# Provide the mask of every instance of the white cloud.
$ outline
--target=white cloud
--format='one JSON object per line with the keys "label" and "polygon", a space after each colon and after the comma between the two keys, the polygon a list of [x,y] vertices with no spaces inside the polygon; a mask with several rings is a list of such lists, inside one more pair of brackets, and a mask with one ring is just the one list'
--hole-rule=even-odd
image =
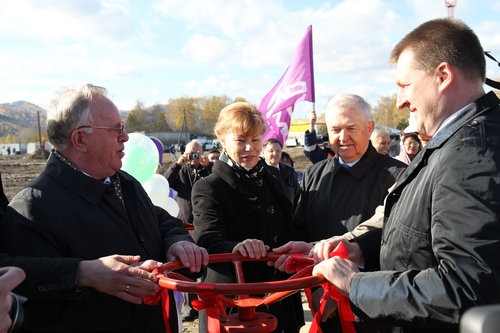
{"label": "white cloud", "polygon": [[227,43],[219,38],[212,36],[205,37],[200,34],[195,34],[190,38],[186,44],[182,49],[182,53],[185,54],[189,58],[197,62],[202,64],[215,63],[220,62],[227,52]]}
{"label": "white cloud", "polygon": [[9,10],[0,10],[0,36],[7,38],[35,38],[40,42],[48,42],[68,40],[73,41],[98,41],[108,43],[120,43],[128,39],[132,30],[132,25],[129,14],[125,7],[119,1],[77,0],[67,1],[61,0],[31,1],[27,0],[10,1],[8,6],[3,6]]}
{"label": "white cloud", "polygon": [[116,78],[134,76],[132,77],[139,76],[141,72],[138,68],[130,64],[120,64],[115,62],[109,61],[103,61],[98,67],[96,73],[93,74],[99,78]]}

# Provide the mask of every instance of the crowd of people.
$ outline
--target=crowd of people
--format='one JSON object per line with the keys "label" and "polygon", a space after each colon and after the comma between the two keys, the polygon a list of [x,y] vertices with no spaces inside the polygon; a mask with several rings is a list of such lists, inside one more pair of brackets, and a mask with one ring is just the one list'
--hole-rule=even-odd
{"label": "crowd of people", "polygon": [[[178,159],[174,146],[170,152],[172,161],[165,174],[171,188],[176,191],[180,214],[175,217],[153,204],[139,182],[120,168],[128,135],[116,105],[106,96],[106,89],[89,84],[62,92],[48,110],[47,131],[53,149],[43,172],[9,202],[2,191],[0,216],[0,332],[7,332],[12,323],[8,313],[12,303],[11,290],[29,299],[23,305],[25,317],[19,332],[181,332],[183,322],[199,317],[199,332],[207,332],[210,318],[206,310],[197,311],[190,305],[196,294],[185,294],[182,318],[178,318],[176,299],[169,296],[168,314],[164,320],[161,305],[145,301],[159,292],[158,277],[151,272],[165,262],[179,259],[185,268],[183,274],[207,283],[232,283],[238,279],[232,263],[208,263],[209,254],[234,253],[259,260],[270,251],[283,255],[273,263],[262,261],[243,262],[242,267],[246,282],[280,281],[290,276],[290,253],[302,253],[312,256],[317,264],[311,274],[324,276],[347,300],[354,316],[353,329],[358,332],[458,332],[461,315],[472,306],[500,303],[500,265],[495,257],[500,249],[500,150],[497,139],[500,128],[500,101],[494,93],[484,93],[485,56],[477,35],[460,20],[440,19],[425,22],[406,35],[393,49],[389,61],[396,66],[397,107],[411,112],[410,126],[402,131],[398,150],[392,150],[389,129],[373,122],[369,104],[358,94],[344,93],[331,98],[324,112],[329,144],[321,149],[316,134],[316,111],[310,113],[310,128],[306,131],[304,153],[313,164],[303,173],[293,169],[293,161],[278,139],[261,140],[267,128],[261,113],[251,104],[237,101],[221,110],[214,131],[222,147],[206,154],[197,140],[187,143]],[[257,308],[278,318],[275,332],[298,333],[305,323],[300,294],[296,293],[278,302]],[[321,328],[323,332],[343,332],[337,301],[325,296],[324,287],[314,287],[310,304],[315,312],[322,308]],[[329,255],[340,243],[348,250],[348,259]]]}

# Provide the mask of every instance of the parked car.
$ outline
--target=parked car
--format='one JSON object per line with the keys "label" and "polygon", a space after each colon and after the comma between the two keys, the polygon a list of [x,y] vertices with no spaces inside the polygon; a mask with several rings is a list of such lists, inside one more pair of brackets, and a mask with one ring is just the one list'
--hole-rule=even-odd
{"label": "parked car", "polygon": [[204,149],[207,151],[208,151],[212,150],[216,148],[216,146],[213,141],[214,140],[207,140],[204,145]]}
{"label": "parked car", "polygon": [[288,138],[285,143],[285,146],[288,147],[298,147],[300,145],[298,139],[294,137],[292,138]]}

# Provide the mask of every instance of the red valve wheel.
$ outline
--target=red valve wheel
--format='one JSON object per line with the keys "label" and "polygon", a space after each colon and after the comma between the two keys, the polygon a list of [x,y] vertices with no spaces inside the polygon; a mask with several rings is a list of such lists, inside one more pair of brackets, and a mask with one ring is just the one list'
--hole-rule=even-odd
{"label": "red valve wheel", "polygon": [[[300,254],[286,254],[292,258],[297,267],[304,267],[286,280],[252,283],[245,283],[242,268],[242,261],[275,261],[283,255],[270,253],[259,259],[255,259],[232,253],[234,254],[214,254],[209,256],[209,264],[232,261],[235,268],[237,283],[213,283],[193,281],[174,271],[184,268],[183,264],[178,260],[162,265],[157,271],[164,274],[159,279],[159,285],[166,289],[199,294],[201,299],[216,296],[221,303],[227,306],[240,308],[238,313],[220,318],[220,325],[223,332],[270,332],[276,328],[277,322],[275,317],[269,314],[262,314],[255,311],[256,307],[274,303],[302,289],[319,285],[327,281],[324,277],[311,275],[314,264],[313,258]],[[248,294],[266,294],[266,297],[249,297]],[[239,295],[238,299],[231,299],[222,295]]]}
{"label": "red valve wheel", "polygon": [[235,266],[238,283],[218,283],[196,282],[174,271],[185,268],[179,260],[172,261],[161,266],[158,271],[164,274],[160,279],[159,286],[172,290],[187,292],[196,293],[210,289],[213,294],[258,294],[290,291],[294,291],[319,285],[327,280],[322,276],[311,276],[312,271],[314,264],[313,258],[300,254],[288,254],[296,264],[308,265],[296,273],[287,280],[252,283],[244,283],[241,268],[241,262],[248,261],[276,261],[282,254],[269,253],[264,257],[257,259],[242,256],[233,252],[232,254],[214,254],[209,256],[209,264],[232,261]]}

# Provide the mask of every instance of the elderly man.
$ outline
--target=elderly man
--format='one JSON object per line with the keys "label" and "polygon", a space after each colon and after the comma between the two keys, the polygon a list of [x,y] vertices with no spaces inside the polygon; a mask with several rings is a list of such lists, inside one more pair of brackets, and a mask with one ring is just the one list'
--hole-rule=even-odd
{"label": "elderly man", "polygon": [[302,194],[299,201],[294,221],[304,240],[312,242],[336,235],[341,235],[348,231],[352,231],[356,226],[373,215],[377,206],[383,203],[384,198],[405,164],[387,156],[379,154],[371,144],[369,138],[372,133],[374,124],[371,120],[370,107],[360,96],[348,94],[342,94],[333,98],[328,104],[326,112],[326,121],[331,145],[336,154],[335,158],[327,159],[313,165],[305,172],[302,184]]}
{"label": "elderly man", "polygon": [[[47,129],[49,139],[54,148],[41,175],[15,196],[7,208],[1,224],[2,241],[6,253],[20,256],[95,259],[117,253],[140,255],[143,260],[150,259],[162,262],[178,259],[192,272],[199,271],[208,260],[207,251],[194,244],[181,222],[153,204],[139,182],[127,173],[120,171],[124,145],[128,138],[117,107],[108,99],[104,88],[84,84],[81,88],[64,91],[48,110]],[[161,307],[129,303],[91,288],[80,289],[85,283],[76,276],[74,293],[82,296],[71,301],[61,297],[38,299],[32,299],[24,305],[26,314],[23,332],[35,331],[40,332],[166,332]],[[178,330],[175,305],[171,296],[169,323],[171,331]],[[142,291],[134,285],[116,281],[117,287],[134,296]],[[47,292],[59,287],[48,285]]]}
{"label": "elderly man", "polygon": [[377,124],[376,124],[373,131],[372,135],[370,136],[370,140],[372,144],[379,154],[387,155],[390,147],[390,141],[391,143],[390,134],[391,134],[388,128],[384,126]]}
{"label": "elderly man", "polygon": [[359,254],[349,258],[357,262],[362,256],[367,264],[374,261],[380,264],[381,272],[360,273],[354,262],[336,258],[325,260],[315,267],[314,274],[322,274],[348,297],[357,321],[367,321],[390,325],[398,332],[458,332],[460,315],[471,306],[500,303],[500,266],[498,262],[500,226],[500,149],[497,143],[500,130],[500,100],[493,92],[484,94],[485,60],[480,41],[473,31],[460,20],[436,19],[422,24],[403,38],[392,51],[391,62],[397,65],[398,108],[408,108],[415,116],[416,131],[433,137],[403,173],[386,200],[384,228],[367,233],[355,243],[346,243],[351,253]]}
{"label": "elderly man", "polygon": [[[307,242],[312,242],[351,231],[374,214],[377,206],[381,205],[390,188],[403,168],[405,164],[386,155],[379,154],[371,144],[369,139],[374,127],[368,103],[358,95],[348,94],[341,94],[330,100],[327,106],[325,117],[331,146],[335,153],[335,157],[318,162],[306,170],[301,187],[302,191],[294,218],[294,223],[302,239]],[[324,331],[332,331],[331,322],[323,325]]]}

